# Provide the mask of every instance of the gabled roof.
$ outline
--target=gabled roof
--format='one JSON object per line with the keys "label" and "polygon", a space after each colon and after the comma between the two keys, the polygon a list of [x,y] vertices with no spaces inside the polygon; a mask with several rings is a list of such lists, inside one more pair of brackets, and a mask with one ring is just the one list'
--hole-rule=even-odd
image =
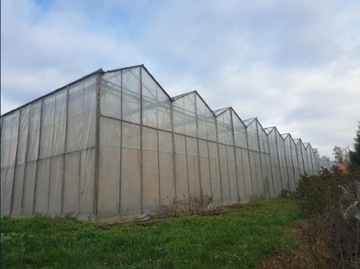
{"label": "gabled roof", "polygon": [[268,127],[264,128],[264,131],[268,134],[277,129],[275,128],[277,127],[271,126],[273,127]]}
{"label": "gabled roof", "polygon": [[291,137],[293,136],[289,133],[284,133],[280,135],[282,136],[284,140],[289,138],[290,139],[295,140]]}
{"label": "gabled roof", "polygon": [[247,119],[243,121],[246,126],[248,126],[254,121],[258,119],[256,117],[254,118]]}
{"label": "gabled roof", "polygon": [[176,101],[189,95],[194,94],[203,102],[210,112],[215,118],[216,116],[213,111],[209,106],[204,100],[199,93],[195,90],[193,91],[187,92],[183,94],[178,95],[174,97],[171,98],[173,99],[171,100]]}
{"label": "gabled roof", "polygon": [[192,94],[196,92],[197,91],[188,91],[190,92],[186,92],[182,94],[172,97],[172,100],[175,101],[184,97]]}
{"label": "gabled roof", "polygon": [[233,108],[229,107],[226,107],[224,108],[218,109],[213,111],[216,116],[218,116],[227,111]]}

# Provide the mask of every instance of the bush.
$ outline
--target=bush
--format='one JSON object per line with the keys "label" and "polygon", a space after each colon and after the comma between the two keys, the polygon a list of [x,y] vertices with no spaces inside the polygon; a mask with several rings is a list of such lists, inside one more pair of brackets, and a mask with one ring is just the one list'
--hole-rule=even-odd
{"label": "bush", "polygon": [[309,175],[302,176],[298,183],[295,196],[299,198],[298,201],[300,206],[305,212],[311,216],[319,215],[323,214],[326,208],[331,207],[336,207],[340,198],[343,194],[340,186],[349,182],[350,179],[348,177],[335,167],[332,170],[324,169],[321,171],[320,176],[307,176]]}
{"label": "bush", "polygon": [[298,183],[295,195],[299,204],[301,209],[310,217],[308,223],[304,229],[304,238],[306,238],[307,244],[310,251],[319,268],[359,268],[360,264],[360,234],[359,230],[360,220],[360,170],[354,170],[344,173],[335,167],[330,170],[325,169],[321,171],[320,176],[303,176]]}
{"label": "bush", "polygon": [[294,194],[293,192],[286,189],[282,189],[279,195],[279,198],[291,198],[295,195]]}

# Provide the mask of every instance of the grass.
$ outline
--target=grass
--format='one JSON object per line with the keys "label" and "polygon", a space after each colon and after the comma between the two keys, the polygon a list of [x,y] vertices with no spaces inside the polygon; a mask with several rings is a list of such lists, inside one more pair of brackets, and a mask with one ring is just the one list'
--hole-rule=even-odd
{"label": "grass", "polygon": [[114,227],[98,226],[92,223],[80,222],[67,218],[50,219],[39,216],[23,219],[18,219],[6,217],[2,219],[1,243],[2,247],[2,268],[256,268],[261,261],[270,257],[282,254],[292,253],[296,247],[294,241],[289,237],[285,235],[285,230],[293,227],[294,222],[303,217],[293,200],[286,199],[273,199],[253,202],[256,206],[250,210],[239,211],[213,216],[185,216],[158,222],[148,226],[141,226],[133,224],[122,224]]}

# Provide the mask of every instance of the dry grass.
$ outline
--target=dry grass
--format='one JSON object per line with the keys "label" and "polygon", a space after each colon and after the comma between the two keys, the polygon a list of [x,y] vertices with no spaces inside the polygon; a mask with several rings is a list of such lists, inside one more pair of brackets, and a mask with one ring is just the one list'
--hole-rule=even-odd
{"label": "dry grass", "polygon": [[[297,247],[291,255],[280,255],[268,258],[260,264],[259,269],[298,269],[321,268],[329,268],[329,259],[330,251],[325,241],[327,241],[327,235],[325,230],[319,231],[318,229],[314,229],[315,226],[318,227],[314,222],[318,222],[315,220],[302,220],[297,222],[297,224],[294,228],[287,231],[287,235],[295,240]],[[317,230],[317,234],[314,235],[315,230]]]}

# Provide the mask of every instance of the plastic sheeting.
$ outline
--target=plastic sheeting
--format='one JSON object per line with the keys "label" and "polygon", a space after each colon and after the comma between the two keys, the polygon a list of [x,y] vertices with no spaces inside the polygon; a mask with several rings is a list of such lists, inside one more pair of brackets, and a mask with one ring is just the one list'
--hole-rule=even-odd
{"label": "plastic sheeting", "polygon": [[290,134],[286,134],[284,139],[285,143],[285,150],[286,164],[288,176],[288,179],[286,183],[287,185],[287,189],[289,189],[294,190],[296,186],[297,181],[300,179],[300,175],[305,173],[300,169],[300,161],[298,160],[302,159],[302,157],[298,155],[298,151],[297,146],[295,142],[292,138]]}
{"label": "plastic sheeting", "polygon": [[280,193],[283,188],[284,190],[283,183],[283,178],[282,167],[280,161],[280,154],[283,158],[283,156],[282,152],[284,147],[284,143],[282,137],[280,140],[280,135],[276,128],[271,128],[268,133],[268,138],[270,153],[272,174],[273,178],[273,187],[274,191],[273,195],[277,197]]}
{"label": "plastic sheeting", "polygon": [[275,128],[267,134],[257,119],[242,121],[231,107],[212,111],[196,91],[170,98],[143,65],[106,72],[100,70],[5,115],[1,119],[1,191],[2,215],[29,216],[38,213],[49,215],[70,215],[82,219],[93,219],[140,214],[162,206],[167,206],[176,201],[190,202],[199,195],[208,195],[217,203],[245,202],[257,197],[273,197],[278,195],[282,189],[294,189],[300,173],[317,174],[319,167],[317,151],[300,140],[294,141],[290,135],[282,137]]}
{"label": "plastic sheeting", "polygon": [[79,216],[91,217],[93,210],[93,201],[95,173],[95,139],[96,91],[96,76],[92,76],[35,101],[4,116],[2,126],[3,133],[1,138],[2,148],[2,184],[5,184],[2,196],[2,215],[10,214],[16,216],[30,216],[36,212],[49,215],[73,214]]}

